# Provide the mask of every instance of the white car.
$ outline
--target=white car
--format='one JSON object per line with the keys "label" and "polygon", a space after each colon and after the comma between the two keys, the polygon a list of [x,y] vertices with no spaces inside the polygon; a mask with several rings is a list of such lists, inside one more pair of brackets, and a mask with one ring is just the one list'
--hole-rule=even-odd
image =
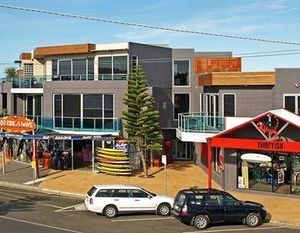
{"label": "white car", "polygon": [[141,187],[129,185],[95,185],[88,191],[86,196],[85,203],[87,210],[105,215],[106,217],[111,218],[115,217],[118,213],[131,212],[153,212],[160,215],[165,216],[169,215],[174,202],[174,198],[166,196],[159,196],[155,194],[145,190]]}

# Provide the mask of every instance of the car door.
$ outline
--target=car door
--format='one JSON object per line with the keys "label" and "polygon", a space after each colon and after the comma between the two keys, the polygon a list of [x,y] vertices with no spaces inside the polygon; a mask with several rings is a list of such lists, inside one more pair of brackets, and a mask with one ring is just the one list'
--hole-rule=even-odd
{"label": "car door", "polygon": [[222,197],[221,194],[207,194],[205,198],[205,209],[209,214],[210,220],[213,222],[221,222],[225,221],[225,211],[223,206],[221,202]]}
{"label": "car door", "polygon": [[106,205],[111,204],[112,200],[113,192],[114,194],[114,189],[99,189],[97,193],[95,194],[94,201],[94,205],[96,210],[100,213]]}
{"label": "car door", "polygon": [[151,195],[150,195],[144,191],[139,189],[132,189],[128,192],[130,192],[133,200],[133,206],[136,211],[149,211],[156,210],[157,206],[156,206],[157,204]]}
{"label": "car door", "polygon": [[121,211],[132,211],[133,209],[133,198],[130,197],[127,189],[116,189],[113,195],[112,202],[116,207],[117,205],[118,210]]}
{"label": "car door", "polygon": [[245,210],[244,205],[232,196],[228,194],[224,194],[222,197],[222,203],[224,207],[225,211],[225,221],[230,222],[238,222],[242,221],[245,216]]}

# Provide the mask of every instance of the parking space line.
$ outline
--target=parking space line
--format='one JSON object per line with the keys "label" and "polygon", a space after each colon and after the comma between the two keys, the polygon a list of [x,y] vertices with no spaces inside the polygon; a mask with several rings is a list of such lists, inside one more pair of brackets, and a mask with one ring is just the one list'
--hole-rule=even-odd
{"label": "parking space line", "polygon": [[59,227],[57,227],[49,225],[33,222],[21,219],[6,217],[8,216],[0,216],[0,218],[13,221],[18,222],[20,222],[28,224],[37,226],[47,228],[63,231],[67,232],[78,233],[83,233],[83,232],[70,229]]}
{"label": "parking space line", "polygon": [[163,220],[176,220],[172,217],[160,217],[155,218],[141,218],[131,219],[133,218],[129,219],[120,219],[112,220],[112,222],[127,222],[142,221],[148,221]]}
{"label": "parking space line", "polygon": [[271,227],[264,227],[248,228],[238,228],[222,229],[212,230],[198,231],[182,232],[185,233],[197,233],[210,232],[208,233],[217,232],[228,232],[239,231],[237,232],[244,231],[252,231],[263,230],[278,229],[286,228],[283,226],[273,226]]}
{"label": "parking space line", "polygon": [[[79,211],[85,211],[86,209],[82,207],[85,206],[81,203],[80,203],[78,204],[77,204],[61,208],[54,211],[55,212],[64,212]],[[70,210],[73,208],[74,208],[74,210]],[[81,207],[83,208],[80,208]]]}

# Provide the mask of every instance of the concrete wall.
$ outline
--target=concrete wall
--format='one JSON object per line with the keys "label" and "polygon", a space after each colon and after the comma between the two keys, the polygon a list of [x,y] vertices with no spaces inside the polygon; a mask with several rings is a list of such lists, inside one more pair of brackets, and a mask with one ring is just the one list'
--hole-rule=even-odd
{"label": "concrete wall", "polygon": [[224,149],[225,171],[224,169],[225,177],[224,181],[225,185],[225,190],[232,190],[237,188],[237,154],[236,150],[230,149]]}

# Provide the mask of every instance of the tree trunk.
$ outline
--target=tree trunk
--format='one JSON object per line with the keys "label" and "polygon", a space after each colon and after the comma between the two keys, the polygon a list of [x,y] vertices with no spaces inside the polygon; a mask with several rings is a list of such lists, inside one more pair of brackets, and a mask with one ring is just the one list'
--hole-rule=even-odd
{"label": "tree trunk", "polygon": [[146,160],[145,153],[144,155],[143,150],[142,150],[138,153],[140,153],[140,158],[142,162],[143,169],[144,175],[144,177],[148,177],[148,170]]}

